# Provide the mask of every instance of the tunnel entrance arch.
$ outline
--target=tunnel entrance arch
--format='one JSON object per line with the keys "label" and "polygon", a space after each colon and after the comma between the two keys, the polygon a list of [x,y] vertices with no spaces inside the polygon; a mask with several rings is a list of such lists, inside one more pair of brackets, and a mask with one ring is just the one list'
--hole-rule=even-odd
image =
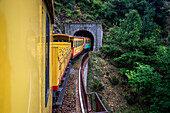
{"label": "tunnel entrance arch", "polygon": [[66,23],[64,24],[65,28],[65,34],[71,35],[73,36],[77,35],[75,36],[82,36],[91,38],[93,43],[91,44],[93,44],[91,50],[95,51],[99,51],[98,50],[102,45],[102,39],[103,35],[102,24],[100,23]]}
{"label": "tunnel entrance arch", "polygon": [[91,46],[90,50],[93,50],[94,46],[94,36],[92,35],[93,34],[88,31],[84,30],[79,30],[81,31],[77,31],[72,35],[75,36],[87,37],[91,39]]}

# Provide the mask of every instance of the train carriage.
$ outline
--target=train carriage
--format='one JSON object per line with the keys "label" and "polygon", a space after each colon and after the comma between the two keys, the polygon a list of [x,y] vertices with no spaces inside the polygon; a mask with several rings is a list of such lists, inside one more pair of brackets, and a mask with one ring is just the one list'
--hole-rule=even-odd
{"label": "train carriage", "polygon": [[91,43],[90,38],[84,38],[84,51],[89,51],[90,49]]}
{"label": "train carriage", "polygon": [[73,59],[77,56],[83,51],[84,47],[84,38],[82,37],[74,37],[70,35],[62,34],[55,34],[53,35],[54,39],[54,42],[69,42],[67,43],[71,42],[71,55],[72,59]]}
{"label": "train carriage", "polygon": [[55,42],[55,41],[51,43],[52,45],[53,56],[52,59],[53,63],[52,61],[53,65],[53,80],[52,89],[53,91],[57,91],[59,87],[60,83],[61,85],[61,80],[62,80],[67,68],[69,62],[71,58],[71,43],[65,42]]}
{"label": "train carriage", "polygon": [[71,42],[73,43],[72,50],[72,59],[73,59],[77,56],[82,52],[83,52],[84,44],[84,38],[82,37],[73,37],[75,38],[71,38]]}
{"label": "train carriage", "polygon": [[50,43],[53,39],[52,35],[50,35],[52,32],[52,25],[54,22],[54,18],[53,1],[51,0],[0,0],[0,46],[1,44],[0,51],[0,87],[1,91],[0,96],[0,113],[48,113],[52,112],[52,94],[51,90],[52,82],[52,59],[51,61],[52,53]]}

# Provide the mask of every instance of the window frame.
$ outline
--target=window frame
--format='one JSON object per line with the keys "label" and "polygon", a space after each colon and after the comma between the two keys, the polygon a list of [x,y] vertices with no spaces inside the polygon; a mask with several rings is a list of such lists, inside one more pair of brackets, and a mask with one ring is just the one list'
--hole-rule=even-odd
{"label": "window frame", "polygon": [[50,70],[49,60],[50,56],[49,55],[50,49],[49,45],[50,47],[50,23],[48,13],[46,10],[46,34],[45,49],[45,107],[47,107],[48,100],[49,96],[50,86],[49,75],[50,73],[49,68]]}

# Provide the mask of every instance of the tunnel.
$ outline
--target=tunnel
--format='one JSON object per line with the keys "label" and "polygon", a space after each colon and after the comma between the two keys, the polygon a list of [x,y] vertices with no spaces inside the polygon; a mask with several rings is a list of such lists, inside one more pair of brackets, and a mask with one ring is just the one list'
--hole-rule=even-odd
{"label": "tunnel", "polygon": [[74,36],[76,36],[87,37],[91,39],[91,46],[90,50],[93,51],[94,42],[94,38],[92,34],[93,33],[88,32],[90,31],[82,30],[80,30],[76,32],[75,31]]}

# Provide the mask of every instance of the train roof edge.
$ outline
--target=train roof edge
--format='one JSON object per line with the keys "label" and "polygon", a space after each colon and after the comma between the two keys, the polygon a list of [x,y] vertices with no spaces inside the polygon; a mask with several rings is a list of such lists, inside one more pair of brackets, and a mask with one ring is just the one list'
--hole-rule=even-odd
{"label": "train roof edge", "polygon": [[69,37],[73,37],[73,36],[65,34],[53,34],[53,36],[64,36]]}

